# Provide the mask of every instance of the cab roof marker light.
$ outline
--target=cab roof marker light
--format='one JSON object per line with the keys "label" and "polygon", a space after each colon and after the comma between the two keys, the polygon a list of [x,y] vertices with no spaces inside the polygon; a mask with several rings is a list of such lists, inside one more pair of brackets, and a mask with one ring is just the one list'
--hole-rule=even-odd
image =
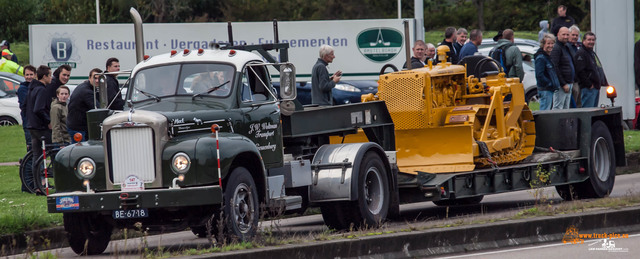
{"label": "cab roof marker light", "polygon": [[143,60],[146,61],[151,57],[148,55],[144,55]]}
{"label": "cab roof marker light", "polygon": [[184,57],[185,56],[189,54],[191,52],[187,49],[184,49],[183,52]]}
{"label": "cab roof marker light", "polygon": [[199,48],[197,54],[199,55],[203,55],[204,53],[204,49],[200,48],[200,50]]}
{"label": "cab roof marker light", "polygon": [[236,52],[235,50],[231,49],[229,52],[229,57],[231,57],[235,56]]}
{"label": "cab roof marker light", "polygon": [[175,50],[171,50],[170,55],[172,57],[177,54],[177,51]]}

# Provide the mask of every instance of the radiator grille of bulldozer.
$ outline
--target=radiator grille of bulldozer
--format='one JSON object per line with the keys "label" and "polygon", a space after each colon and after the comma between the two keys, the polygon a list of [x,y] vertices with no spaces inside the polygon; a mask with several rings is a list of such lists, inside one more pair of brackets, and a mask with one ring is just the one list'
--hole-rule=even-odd
{"label": "radiator grille of bulldozer", "polygon": [[151,128],[145,127],[134,127],[130,128],[114,128],[109,131],[110,166],[112,175],[112,180],[114,184],[121,184],[129,175],[135,175],[144,182],[153,182],[155,178],[153,132]]}
{"label": "radiator grille of bulldozer", "polygon": [[391,76],[379,79],[379,88],[378,97],[385,102],[391,114],[396,130],[409,129],[416,129],[428,127],[428,115],[424,114],[426,111],[424,95],[425,77],[416,73],[413,75],[409,72],[407,73],[395,73],[399,76]]}

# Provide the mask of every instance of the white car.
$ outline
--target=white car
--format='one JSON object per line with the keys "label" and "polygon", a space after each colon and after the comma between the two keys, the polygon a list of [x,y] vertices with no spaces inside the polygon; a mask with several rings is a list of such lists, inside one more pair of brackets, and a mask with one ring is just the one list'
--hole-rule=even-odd
{"label": "white car", "polygon": [[22,122],[18,100],[17,96],[7,95],[5,91],[0,90],[0,126],[18,125],[22,125]]}
{"label": "white car", "polygon": [[[536,53],[539,48],[539,44],[533,47],[532,44],[537,42],[530,40],[525,41],[528,44],[518,44],[518,41],[516,41],[516,46],[520,49],[521,53],[526,57],[523,60],[523,69],[525,74],[522,82],[525,90],[525,99],[527,103],[532,102],[538,102],[537,91],[537,82],[535,76],[534,54]],[[480,45],[478,52],[484,56],[488,56],[490,51],[495,45],[495,44],[487,46],[483,45]],[[530,56],[528,58],[525,56]]]}

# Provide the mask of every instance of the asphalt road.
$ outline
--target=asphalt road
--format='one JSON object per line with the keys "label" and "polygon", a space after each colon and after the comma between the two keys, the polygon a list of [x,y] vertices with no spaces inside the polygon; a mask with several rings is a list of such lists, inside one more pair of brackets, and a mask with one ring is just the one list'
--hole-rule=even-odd
{"label": "asphalt road", "polygon": [[[446,208],[435,206],[432,202],[427,202],[401,205],[401,217],[387,223],[386,229],[401,229],[418,228],[433,225],[443,225],[449,222],[470,221],[483,218],[487,219],[496,218],[512,215],[525,208],[534,204],[535,200],[531,191],[521,191],[487,196],[480,205],[474,205]],[[209,247],[209,241],[205,238],[198,238],[189,231],[184,231],[150,236],[146,238],[133,238],[126,240],[112,241],[103,255],[93,257],[100,258],[112,257],[123,258],[140,258],[140,251],[143,247],[142,243],[146,242],[148,247],[153,251],[157,251],[159,246],[165,251],[178,251],[189,248]],[[299,217],[261,222],[261,226],[277,239],[292,238],[303,239],[315,235],[320,235],[327,230],[323,223],[321,215],[312,215]],[[577,249],[581,251],[586,250],[586,258],[600,257],[602,251],[590,251],[581,245],[562,245],[557,243],[531,247],[517,248],[509,248],[503,251],[490,251],[497,253],[506,253],[497,255],[477,253],[478,258],[496,257],[505,258],[514,258],[511,253],[517,253],[517,258],[540,258],[539,254],[548,250],[558,249],[564,251]],[[640,193],[640,173],[618,176],[611,197],[617,197]],[[76,257],[76,254],[69,248],[64,248],[39,252],[40,253],[50,253],[60,258]],[[555,188],[544,188],[544,195],[553,204],[560,203],[563,201],[556,195]],[[629,240],[635,240],[635,245],[639,241],[637,235],[625,240],[615,240],[616,247],[627,248],[634,250],[637,246],[632,246]],[[7,257],[9,258],[25,258],[24,254]],[[620,253],[615,253],[615,257],[627,255]],[[573,254],[569,254],[571,258],[580,258]],[[557,258],[556,254],[551,253],[553,258]],[[519,253],[534,253],[524,255]]]}
{"label": "asphalt road", "polygon": [[491,258],[579,258],[583,259],[594,258],[638,258],[640,238],[640,234],[631,234],[628,238],[583,240],[586,242],[579,244],[556,242],[532,246],[512,247],[505,249],[459,255],[455,255],[441,258],[454,259]]}

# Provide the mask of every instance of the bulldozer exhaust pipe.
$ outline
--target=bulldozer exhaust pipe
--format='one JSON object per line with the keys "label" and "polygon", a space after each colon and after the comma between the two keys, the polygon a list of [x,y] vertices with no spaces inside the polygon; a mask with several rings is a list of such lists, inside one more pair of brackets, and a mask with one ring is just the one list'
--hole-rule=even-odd
{"label": "bulldozer exhaust pipe", "polygon": [[411,64],[411,52],[410,52],[409,25],[408,20],[404,20],[403,22],[404,28],[405,42],[406,62],[406,66],[408,70],[412,69]]}
{"label": "bulldozer exhaust pipe", "polygon": [[132,7],[131,9],[130,7],[130,13],[134,22],[134,32],[136,48],[136,63],[139,63],[143,61],[144,57],[144,46],[143,31],[142,20],[140,15],[136,9]]}

